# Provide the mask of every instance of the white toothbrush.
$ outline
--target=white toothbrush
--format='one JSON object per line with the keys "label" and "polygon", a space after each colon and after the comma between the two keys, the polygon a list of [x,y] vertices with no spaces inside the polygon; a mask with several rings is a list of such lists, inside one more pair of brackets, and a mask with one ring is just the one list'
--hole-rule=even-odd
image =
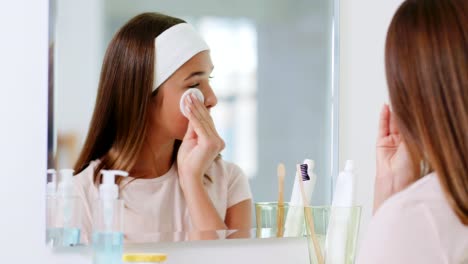
{"label": "white toothbrush", "polygon": [[[316,174],[313,172],[315,164],[313,160],[305,159],[303,164],[307,165],[307,170],[303,177],[301,177],[295,177],[293,189],[289,205],[291,206],[287,214],[285,225],[285,230],[284,237],[295,237],[303,235],[304,211],[297,208],[305,205],[301,195],[300,187],[299,178],[301,178],[304,186],[305,195],[307,199],[306,203],[309,204],[311,198],[314,191],[315,186],[317,178]],[[310,179],[303,178],[307,175]]]}

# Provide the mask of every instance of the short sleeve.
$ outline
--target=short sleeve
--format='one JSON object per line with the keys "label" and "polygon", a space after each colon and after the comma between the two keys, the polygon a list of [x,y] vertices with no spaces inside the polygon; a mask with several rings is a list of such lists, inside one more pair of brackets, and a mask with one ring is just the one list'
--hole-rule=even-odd
{"label": "short sleeve", "polygon": [[380,208],[371,220],[367,233],[362,242],[358,255],[357,264],[370,264],[419,263],[432,264],[447,263],[443,255],[437,233],[428,212],[428,208],[423,203],[406,203],[396,200],[390,199]]}
{"label": "short sleeve", "polygon": [[237,165],[229,164],[228,169],[229,178],[228,182],[228,186],[227,209],[238,203],[252,198],[252,196],[249,184],[248,179],[241,169]]}

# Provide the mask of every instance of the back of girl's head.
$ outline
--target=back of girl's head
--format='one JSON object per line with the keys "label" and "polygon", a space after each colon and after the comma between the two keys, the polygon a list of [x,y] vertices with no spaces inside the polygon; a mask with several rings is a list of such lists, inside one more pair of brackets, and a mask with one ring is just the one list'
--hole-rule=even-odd
{"label": "back of girl's head", "polygon": [[97,97],[94,111],[88,134],[82,151],[75,166],[75,171],[80,172],[94,160],[101,159],[96,171],[94,180],[97,184],[100,180],[98,173],[102,168],[120,169],[128,171],[132,168],[144,142],[147,128],[148,112],[148,107],[151,97],[154,78],[155,38],[169,28],[184,21],[180,19],[156,13],[145,13],[135,17],[125,24],[116,34],[108,46],[102,67]]}
{"label": "back of girl's head", "polygon": [[421,171],[419,164],[423,159],[436,172],[450,204],[462,222],[468,226],[468,64],[468,0],[408,0],[403,3],[395,14],[388,31],[386,45],[386,73],[391,103],[401,135],[409,150],[415,168],[414,175],[419,175]]}

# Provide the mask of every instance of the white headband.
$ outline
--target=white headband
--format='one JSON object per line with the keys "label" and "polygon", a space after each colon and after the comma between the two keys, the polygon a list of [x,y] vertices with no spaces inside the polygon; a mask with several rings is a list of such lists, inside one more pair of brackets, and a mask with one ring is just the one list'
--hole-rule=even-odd
{"label": "white headband", "polygon": [[209,50],[209,46],[192,26],[186,23],[182,23],[174,26],[161,33],[155,40],[155,74],[153,92],[174,73],[180,67],[194,56],[202,51]]}

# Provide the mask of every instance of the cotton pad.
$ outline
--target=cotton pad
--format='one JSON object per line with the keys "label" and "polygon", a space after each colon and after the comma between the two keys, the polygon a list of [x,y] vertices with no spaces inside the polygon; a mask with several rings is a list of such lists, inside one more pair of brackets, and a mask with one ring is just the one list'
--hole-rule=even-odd
{"label": "cotton pad", "polygon": [[185,111],[185,99],[189,94],[193,94],[201,103],[204,103],[204,98],[203,94],[199,89],[195,88],[191,88],[186,91],[185,91],[181,97],[180,102],[180,111],[181,111],[183,115],[187,117],[187,115]]}

